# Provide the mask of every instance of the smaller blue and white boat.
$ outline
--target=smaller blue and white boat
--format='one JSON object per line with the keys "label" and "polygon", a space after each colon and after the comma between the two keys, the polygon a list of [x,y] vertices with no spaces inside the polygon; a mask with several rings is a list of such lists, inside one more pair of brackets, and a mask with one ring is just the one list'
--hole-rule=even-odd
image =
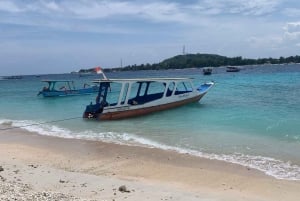
{"label": "smaller blue and white boat", "polygon": [[70,80],[42,80],[42,82],[44,82],[48,84],[46,87],[45,85],[41,91],[39,91],[38,95],[42,95],[44,97],[55,97],[68,96],[81,95],[90,94],[98,92],[99,88],[99,86],[95,85],[91,86],[87,84],[84,84],[83,88],[77,89],[75,87],[74,81]]}

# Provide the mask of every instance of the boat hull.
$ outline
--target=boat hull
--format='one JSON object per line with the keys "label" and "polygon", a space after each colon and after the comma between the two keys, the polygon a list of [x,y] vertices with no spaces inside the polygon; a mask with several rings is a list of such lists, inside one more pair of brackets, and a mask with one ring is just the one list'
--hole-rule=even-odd
{"label": "boat hull", "polygon": [[[166,110],[174,108],[191,103],[199,101],[205,94],[205,92],[194,97],[174,102],[159,105],[155,106],[151,106],[139,108],[134,108],[134,106],[124,106],[124,110],[121,111],[102,113],[97,116],[96,119],[101,120],[115,120],[140,116],[148,114],[155,112]],[[85,118],[89,118],[89,113],[85,112],[83,116]]]}
{"label": "boat hull", "polygon": [[42,91],[38,93],[44,97],[55,97],[68,96],[83,95],[92,94],[98,92],[98,87],[92,87],[90,88],[74,90],[69,90],[53,91]]}

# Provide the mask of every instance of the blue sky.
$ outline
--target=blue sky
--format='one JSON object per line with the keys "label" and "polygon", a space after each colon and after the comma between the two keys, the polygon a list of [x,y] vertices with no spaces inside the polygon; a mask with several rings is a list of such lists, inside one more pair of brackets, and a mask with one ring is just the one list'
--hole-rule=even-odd
{"label": "blue sky", "polygon": [[296,0],[188,0],[184,1],[158,0],[58,0],[0,0],[0,75],[27,74],[60,73],[97,66],[108,67],[118,67],[122,58],[123,66],[128,65],[146,63],[156,63],[175,55],[182,54],[183,44],[187,53],[213,53],[231,57],[238,56],[249,58],[289,56],[300,54],[300,2]]}

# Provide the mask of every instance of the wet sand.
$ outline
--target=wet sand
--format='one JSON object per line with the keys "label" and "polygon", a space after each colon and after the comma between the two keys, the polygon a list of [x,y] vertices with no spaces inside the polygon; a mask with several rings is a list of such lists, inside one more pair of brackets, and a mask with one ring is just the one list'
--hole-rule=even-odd
{"label": "wet sand", "polygon": [[[38,199],[43,200],[140,200],[208,200],[225,201],[229,200],[262,201],[297,201],[300,196],[300,181],[278,180],[259,171],[238,165],[215,160],[211,160],[184,154],[152,148],[147,148],[84,140],[68,139],[47,136],[43,136],[20,129],[0,131],[0,200],[8,200],[9,196],[14,196],[20,200]],[[125,191],[118,188],[123,185],[126,187]]]}

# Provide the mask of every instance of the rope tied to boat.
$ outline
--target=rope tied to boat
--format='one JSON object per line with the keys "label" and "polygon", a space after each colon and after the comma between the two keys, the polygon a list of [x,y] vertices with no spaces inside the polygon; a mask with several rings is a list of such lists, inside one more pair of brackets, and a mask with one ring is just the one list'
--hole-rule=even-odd
{"label": "rope tied to boat", "polygon": [[72,120],[81,118],[83,117],[71,117],[73,118],[68,118],[56,120],[48,121],[43,122],[39,123],[28,124],[23,126],[16,126],[5,128],[0,128],[0,131],[10,130],[15,129],[27,127],[41,125],[50,123],[54,123],[59,122]]}

